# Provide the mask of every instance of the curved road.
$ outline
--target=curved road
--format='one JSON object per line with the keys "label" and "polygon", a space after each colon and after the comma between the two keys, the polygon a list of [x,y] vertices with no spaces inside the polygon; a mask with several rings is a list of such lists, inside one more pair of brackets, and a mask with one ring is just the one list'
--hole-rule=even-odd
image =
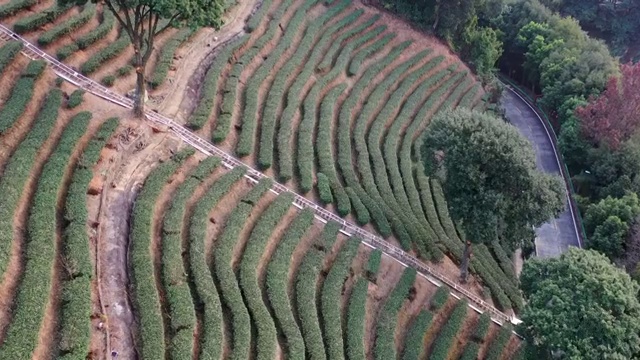
{"label": "curved road", "polygon": [[[507,85],[502,97],[502,101],[508,119],[533,145],[536,155],[537,166],[540,170],[562,176],[558,156],[549,134],[543,122],[532,108]],[[569,246],[581,247],[580,240],[578,234],[579,225],[570,207],[567,194],[567,202],[566,207],[559,217],[548,222],[536,229],[536,256],[544,258],[557,257],[567,250]]]}

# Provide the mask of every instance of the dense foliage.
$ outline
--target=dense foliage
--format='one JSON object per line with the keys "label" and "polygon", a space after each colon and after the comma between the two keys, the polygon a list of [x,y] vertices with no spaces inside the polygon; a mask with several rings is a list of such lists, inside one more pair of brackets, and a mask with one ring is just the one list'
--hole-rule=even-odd
{"label": "dense foliage", "polygon": [[461,279],[466,280],[470,243],[489,243],[497,239],[506,244],[520,246],[526,242],[532,242],[534,238],[533,228],[540,225],[558,214],[563,208],[564,191],[562,181],[557,177],[542,173],[536,168],[535,157],[529,142],[512,126],[494,117],[462,109],[443,112],[435,116],[425,133],[422,151],[426,174],[441,179],[451,218],[459,223],[468,237],[461,265]]}
{"label": "dense foliage", "polygon": [[606,257],[592,250],[571,249],[559,258],[541,260],[535,259],[526,262],[521,275],[522,289],[528,304],[522,315],[524,336],[539,350],[539,358],[551,358],[551,354],[563,354],[565,358],[588,359],[623,359],[636,358],[640,353],[640,303],[637,297],[640,288],[627,274],[613,266]]}

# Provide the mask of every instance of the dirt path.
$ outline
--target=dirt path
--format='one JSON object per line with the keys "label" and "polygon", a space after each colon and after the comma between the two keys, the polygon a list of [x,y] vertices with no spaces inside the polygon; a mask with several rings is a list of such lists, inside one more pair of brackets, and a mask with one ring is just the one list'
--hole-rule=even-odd
{"label": "dirt path", "polygon": [[398,354],[401,354],[405,346],[406,335],[412,323],[421,311],[425,309],[425,305],[437,289],[436,287],[421,276],[417,276],[413,286],[414,291],[410,293],[409,299],[404,304],[399,313],[394,337],[396,346],[397,346],[396,350]]}

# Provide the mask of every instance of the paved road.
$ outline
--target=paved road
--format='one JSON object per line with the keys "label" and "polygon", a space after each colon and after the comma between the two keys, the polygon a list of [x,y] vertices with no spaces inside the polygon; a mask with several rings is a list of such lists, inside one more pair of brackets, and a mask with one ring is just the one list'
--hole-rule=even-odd
{"label": "paved road", "polygon": [[[508,89],[505,89],[502,100],[506,111],[506,116],[533,145],[536,153],[536,159],[538,168],[546,172],[560,175],[561,173],[554,149],[542,122],[528,104]],[[558,256],[567,250],[569,246],[579,246],[579,240],[576,223],[567,203],[565,211],[561,213],[559,217],[548,222],[536,229],[536,255],[544,258]]]}

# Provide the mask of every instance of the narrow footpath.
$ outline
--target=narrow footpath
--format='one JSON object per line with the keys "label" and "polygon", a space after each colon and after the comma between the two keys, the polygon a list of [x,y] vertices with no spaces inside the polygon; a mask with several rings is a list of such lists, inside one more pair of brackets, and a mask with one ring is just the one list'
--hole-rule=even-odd
{"label": "narrow footpath", "polygon": [[[559,155],[556,150],[542,120],[530,106],[512,90],[507,86],[503,94],[502,102],[505,109],[507,118],[533,145],[536,155],[537,167],[544,172],[561,175],[559,160]],[[569,204],[567,194],[567,202],[565,210],[555,219],[553,219],[536,229],[536,255],[542,258],[557,257],[566,251],[570,246],[581,247],[578,231],[580,226]]]}

